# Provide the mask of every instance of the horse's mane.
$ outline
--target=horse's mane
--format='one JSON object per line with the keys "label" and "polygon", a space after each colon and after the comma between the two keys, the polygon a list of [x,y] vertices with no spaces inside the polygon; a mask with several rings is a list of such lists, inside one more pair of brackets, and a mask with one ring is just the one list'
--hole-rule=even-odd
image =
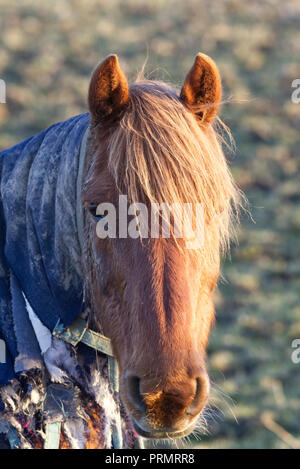
{"label": "horse's mane", "polygon": [[207,226],[214,225],[214,233],[218,235],[221,249],[227,247],[230,235],[233,216],[239,205],[239,191],[234,183],[222,150],[223,133],[215,128],[224,129],[231,134],[218,118],[214,124],[197,122],[191,111],[186,108],[180,100],[176,89],[164,83],[154,81],[142,80],[130,85],[130,101],[129,108],[124,114],[119,125],[111,136],[108,151],[110,171],[120,192],[127,195],[130,203],[142,202],[147,203],[201,203],[204,211]]}

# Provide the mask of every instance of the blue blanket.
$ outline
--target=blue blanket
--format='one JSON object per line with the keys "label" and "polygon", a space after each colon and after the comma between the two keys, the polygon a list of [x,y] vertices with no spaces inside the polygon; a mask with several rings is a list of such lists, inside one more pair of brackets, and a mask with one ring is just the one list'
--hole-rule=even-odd
{"label": "blue blanket", "polygon": [[41,133],[11,148],[0,153],[0,339],[6,343],[6,363],[0,363],[0,385],[6,384],[18,372],[38,365],[40,357],[39,347],[29,319],[24,296],[34,312],[46,327],[52,331],[59,320],[66,326],[70,325],[82,310],[83,296],[83,282],[81,260],[81,252],[82,208],[80,200],[80,194],[83,159],[81,148],[82,140],[89,125],[89,114],[82,114],[61,123],[57,123]]}

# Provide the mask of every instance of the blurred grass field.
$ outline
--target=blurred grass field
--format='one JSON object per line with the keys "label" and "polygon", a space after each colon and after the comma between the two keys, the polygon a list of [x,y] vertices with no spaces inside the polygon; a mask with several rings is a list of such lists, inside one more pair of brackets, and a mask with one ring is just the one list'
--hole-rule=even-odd
{"label": "blurred grass field", "polygon": [[194,448],[279,448],[300,447],[300,366],[291,362],[291,341],[300,337],[300,106],[291,102],[291,82],[300,76],[300,0],[254,0],[250,2],[239,0],[172,0],[168,1],[122,0],[54,0],[47,2],[0,0],[0,77],[7,82],[7,105],[0,105],[1,140],[0,150],[36,133],[53,123],[85,111],[89,75],[96,63],[110,53],[117,53],[129,77],[134,79],[149,54],[146,70],[149,76],[180,84],[199,50],[211,55],[219,65],[223,79],[225,98],[231,98],[223,107],[221,117],[231,129],[237,145],[236,153],[230,163],[235,178],[248,197],[253,220],[245,216],[238,233],[239,246],[233,246],[231,258],[224,263],[224,277],[216,296],[217,324],[212,332],[208,354],[208,365],[214,384],[212,405],[220,410],[208,422],[209,434],[190,442]]}

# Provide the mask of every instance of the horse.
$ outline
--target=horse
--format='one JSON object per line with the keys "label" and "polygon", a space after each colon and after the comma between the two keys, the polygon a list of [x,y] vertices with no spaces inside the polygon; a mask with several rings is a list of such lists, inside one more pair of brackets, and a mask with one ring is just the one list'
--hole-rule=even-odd
{"label": "horse", "polygon": [[[210,384],[206,366],[206,351],[210,330],[214,320],[213,294],[219,277],[221,256],[228,248],[240,201],[240,193],[234,182],[222,149],[222,122],[217,114],[222,98],[222,88],[220,74],[214,60],[200,52],[184,80],[181,90],[167,83],[141,78],[129,85],[116,55],[110,55],[98,65],[92,73],[88,94],[88,125],[85,136],[84,155],[80,187],[83,233],[80,268],[69,258],[63,262],[78,271],[86,317],[91,330],[109,339],[119,370],[119,395],[122,407],[122,419],[133,434],[152,439],[179,438],[192,433],[209,400]],[[203,211],[201,243],[190,249],[190,230],[177,237],[173,215],[167,221],[161,210],[162,204],[175,205],[181,209],[187,204],[193,207],[200,204]],[[151,236],[151,221],[147,217],[143,227],[137,222],[134,236],[129,236],[122,223],[124,211],[131,221],[136,220],[142,206],[152,213],[154,206],[160,224],[169,227],[169,236],[165,236],[161,226],[155,236]],[[67,369],[72,382],[76,381],[74,369],[78,364],[77,345],[67,352],[55,341],[54,348],[63,368]],[[110,206],[114,208],[115,230],[110,229],[111,219],[108,215]],[[12,394],[10,389],[10,393],[0,392],[5,405],[9,405]],[[93,401],[82,384],[80,391],[86,402]],[[93,418],[93,425],[88,425],[95,441],[97,423]],[[67,198],[68,189],[59,193],[62,198]],[[96,443],[87,446],[88,436],[82,447],[95,447]],[[196,217],[192,215],[190,227],[194,226]],[[73,308],[73,316],[78,316],[79,310]],[[27,297],[26,286],[20,288]],[[33,306],[30,318],[37,312]],[[69,438],[69,448],[75,439]],[[20,273],[16,279],[22,284]],[[130,206],[140,209],[130,211]],[[38,314],[42,324],[45,319]],[[52,323],[47,326],[53,332]],[[66,364],[72,359],[72,366]],[[67,229],[62,219],[62,227]],[[70,234],[65,243],[70,242]]]}

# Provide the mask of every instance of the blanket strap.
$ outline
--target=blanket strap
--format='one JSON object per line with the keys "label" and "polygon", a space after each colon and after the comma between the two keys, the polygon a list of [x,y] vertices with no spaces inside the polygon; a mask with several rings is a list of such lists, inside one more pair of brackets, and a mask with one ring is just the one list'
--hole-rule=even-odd
{"label": "blanket strap", "polygon": [[59,449],[60,440],[61,428],[61,422],[52,422],[46,424],[46,434],[45,438],[44,449]]}
{"label": "blanket strap", "polygon": [[[110,339],[99,333],[87,328],[87,323],[83,318],[79,317],[66,329],[59,320],[53,331],[53,335],[58,338],[61,339],[75,347],[81,342],[90,347],[108,356],[108,376],[114,392],[119,393],[119,372],[117,363],[114,357]],[[113,429],[112,438],[112,444],[114,449],[122,449],[123,445],[121,423],[121,417],[119,412],[117,420]]]}

